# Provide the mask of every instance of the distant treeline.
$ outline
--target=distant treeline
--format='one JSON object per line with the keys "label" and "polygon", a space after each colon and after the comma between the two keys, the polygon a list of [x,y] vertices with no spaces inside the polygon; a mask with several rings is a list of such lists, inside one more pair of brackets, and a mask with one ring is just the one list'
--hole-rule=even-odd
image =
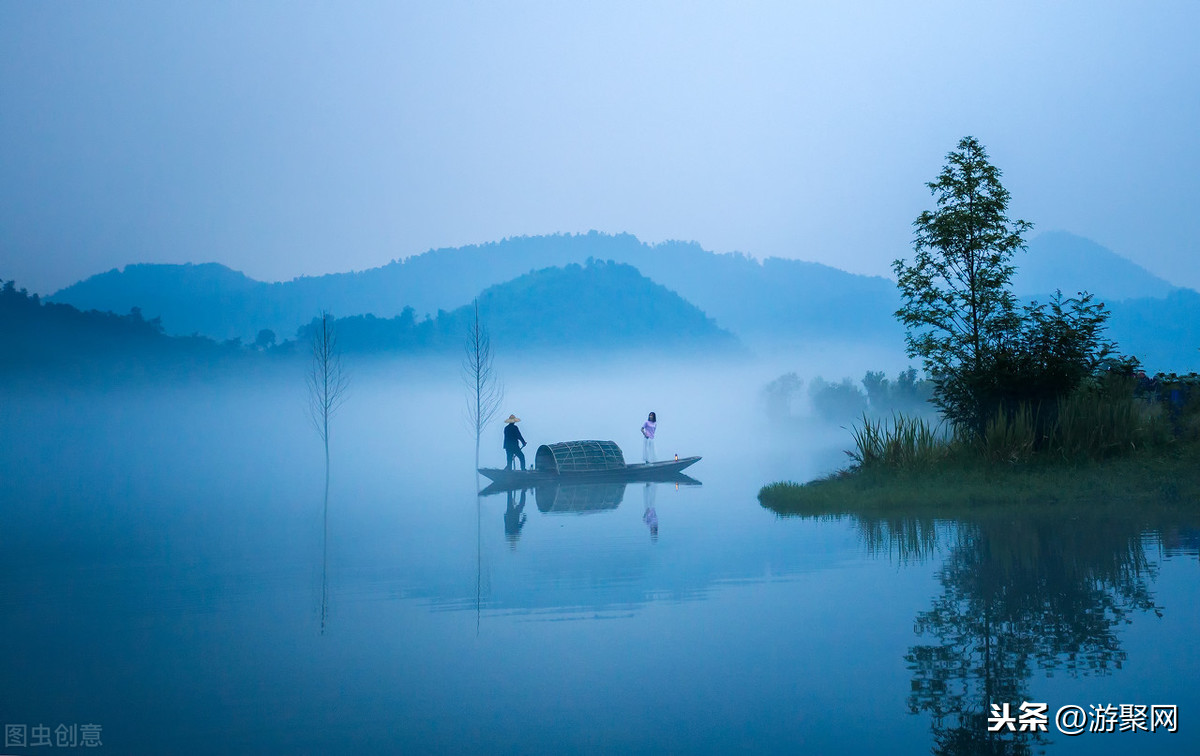
{"label": "distant treeline", "polygon": [[837,423],[852,421],[866,413],[878,416],[894,413],[935,414],[937,409],[930,403],[933,393],[933,384],[924,377],[919,377],[916,369],[911,367],[898,373],[894,379],[889,379],[883,371],[867,371],[862,380],[856,383],[848,377],[834,383],[817,376],[809,382],[807,392],[804,391],[804,381],[794,372],[781,375],[763,388],[763,396],[768,414],[774,419],[787,419],[804,414],[803,399],[806,395],[814,414],[824,420]]}
{"label": "distant treeline", "polygon": [[[629,234],[590,234],[519,237],[488,244],[434,250],[370,270],[300,278],[280,283],[259,282],[217,263],[190,265],[131,265],[91,277],[57,292],[52,298],[78,307],[124,313],[138,305],[147,316],[160,316],[169,335],[204,334],[220,340],[239,337],[248,340],[265,328],[287,337],[324,308],[341,316],[371,313],[386,324],[362,324],[378,333],[383,342],[407,343],[406,328],[405,308],[412,308],[415,345],[424,337],[435,338],[439,322],[484,290],[536,270],[600,259],[631,265],[644,276],[674,292],[740,338],[757,345],[803,345],[831,339],[866,344],[896,344],[904,335],[894,316],[900,302],[893,280],[856,275],[815,263],[773,257],[760,261],[737,253],[714,254],[694,243],[671,241],[649,246]],[[1112,312],[1107,336],[1147,363],[1183,372],[1200,368],[1200,292],[1177,288],[1097,245],[1066,234],[1047,234],[1030,243],[1030,251],[1014,260],[1025,286],[1016,291],[1021,296],[1062,288],[1068,293],[1091,285]],[[546,306],[520,320],[522,327],[540,329],[562,315]],[[498,319],[521,319],[512,313],[495,313]],[[427,320],[435,321],[426,334],[418,327]],[[534,338],[551,339],[542,329]]]}

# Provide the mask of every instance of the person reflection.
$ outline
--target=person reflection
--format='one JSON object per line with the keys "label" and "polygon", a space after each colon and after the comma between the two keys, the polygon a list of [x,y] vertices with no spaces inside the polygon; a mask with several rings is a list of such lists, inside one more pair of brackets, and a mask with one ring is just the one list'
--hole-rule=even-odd
{"label": "person reflection", "polygon": [[655,499],[656,495],[655,488],[653,483],[644,483],[643,496],[644,509],[643,520],[649,528],[651,542],[656,544],[658,537],[658,519],[655,507]]}
{"label": "person reflection", "polygon": [[506,539],[511,549],[515,550],[520,532],[526,521],[527,517],[524,513],[526,502],[526,489],[521,489],[520,494],[519,504],[515,504],[516,492],[511,490],[507,492],[507,506],[504,516],[504,523]]}

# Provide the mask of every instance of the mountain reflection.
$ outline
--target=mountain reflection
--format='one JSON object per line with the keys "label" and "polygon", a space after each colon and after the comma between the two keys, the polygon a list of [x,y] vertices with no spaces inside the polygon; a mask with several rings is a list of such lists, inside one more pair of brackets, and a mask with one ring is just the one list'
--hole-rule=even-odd
{"label": "mountain reflection", "polygon": [[1098,506],[1093,511],[988,511],[954,520],[937,520],[927,512],[881,516],[865,513],[821,511],[804,514],[818,519],[851,517],[868,552],[904,563],[922,563],[940,555],[944,560],[936,575],[942,591],[914,620],[915,642],[904,657],[912,679],[907,703],[911,712],[930,715],[934,754],[1029,754],[1055,734],[1052,709],[1049,733],[988,733],[989,705],[1039,700],[1029,686],[1035,672],[1061,671],[1074,676],[1109,675],[1123,666],[1127,655],[1121,643],[1120,627],[1151,611],[1162,617],[1151,589],[1158,569],[1146,556],[1147,533],[1154,533],[1165,554],[1196,554],[1197,531],[1193,523],[1183,524],[1176,511],[1122,513]]}

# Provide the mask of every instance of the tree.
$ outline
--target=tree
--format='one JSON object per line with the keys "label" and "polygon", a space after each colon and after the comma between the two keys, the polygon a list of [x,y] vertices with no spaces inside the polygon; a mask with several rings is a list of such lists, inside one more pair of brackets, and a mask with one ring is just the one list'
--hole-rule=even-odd
{"label": "tree", "polygon": [[327,615],[328,597],[327,565],[328,561],[328,516],[330,472],[329,437],[329,419],[344,402],[349,385],[349,377],[343,368],[332,316],[324,311],[311,324],[311,346],[312,362],[306,378],[309,395],[309,407],[310,417],[323,443],[325,452],[325,489],[323,513],[323,544],[321,625],[323,634]]}
{"label": "tree", "polygon": [[479,468],[480,442],[483,431],[495,417],[503,399],[503,390],[495,374],[489,333],[480,320],[477,298],[474,302],[474,319],[468,323],[465,347],[466,354],[462,364],[462,376],[467,388],[467,420],[475,435],[476,445],[475,456],[476,468]]}
{"label": "tree", "polygon": [[321,316],[313,321],[312,327],[311,346],[312,361],[307,377],[310,417],[324,445],[326,469],[326,490],[328,495],[329,471],[329,419],[344,402],[349,385],[349,377],[343,368],[332,316],[327,312],[322,312]]}
{"label": "tree", "polygon": [[792,406],[794,399],[799,393],[803,385],[803,380],[793,371],[780,376],[764,387],[762,391],[768,414],[773,419],[786,419],[792,417]]}
{"label": "tree", "polygon": [[1064,299],[1060,290],[1045,305],[1034,302],[1024,307],[1020,328],[1007,349],[994,382],[994,392],[998,403],[1007,408],[1023,403],[1044,409],[1039,414],[1043,425],[1050,420],[1053,400],[1071,393],[1090,377],[1096,375],[1115,349],[1114,344],[1101,337],[1109,314],[1102,303],[1094,303],[1092,295],[1081,291],[1078,297]]}
{"label": "tree", "polygon": [[970,135],[960,140],[937,179],[927,184],[937,201],[937,210],[922,212],[915,222],[914,259],[911,267],[900,258],[893,263],[903,304],[895,315],[907,326],[906,343],[908,356],[921,358],[934,383],[934,401],[953,422],[981,431],[991,409],[988,388],[995,364],[1021,325],[1009,283],[1014,270],[1011,260],[1016,251],[1025,248],[1023,236],[1033,225],[1023,220],[1010,221],[1006,214],[1010,195],[1000,182],[1001,171],[990,163],[984,147]]}
{"label": "tree", "polygon": [[254,343],[255,347],[260,350],[266,350],[274,346],[276,342],[276,334],[271,329],[262,329],[258,333]]}

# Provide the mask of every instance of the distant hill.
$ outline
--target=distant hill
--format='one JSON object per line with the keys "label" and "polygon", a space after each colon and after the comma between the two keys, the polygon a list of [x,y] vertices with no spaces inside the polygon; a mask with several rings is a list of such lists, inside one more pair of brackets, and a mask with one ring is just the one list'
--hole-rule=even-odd
{"label": "distant hill", "polygon": [[1087,291],[1106,301],[1139,298],[1164,298],[1177,288],[1133,262],[1090,240],[1066,232],[1056,231],[1041,234],[1030,241],[1026,252],[1017,254],[1014,260],[1017,270],[1013,280],[1014,292],[1021,296],[1036,296],[1044,298],[1059,288],[1066,297],[1081,291]]}
{"label": "distant hill", "polygon": [[253,337],[258,331],[249,324],[262,323],[266,329],[286,322],[285,334],[293,334],[297,323],[292,321],[293,315],[284,312],[271,284],[257,281],[217,263],[179,265],[157,264],[134,264],[93,276],[63,289],[49,297],[50,301],[69,304],[81,309],[124,313],[137,306],[151,318],[161,318],[168,333],[176,335],[201,334],[220,339]]}
{"label": "distant hill", "polygon": [[0,289],[0,321],[4,335],[4,358],[0,362],[0,375],[9,376],[27,373],[56,375],[78,379],[119,375],[127,377],[140,376],[212,365],[240,351],[239,345],[220,345],[204,337],[171,337],[164,334],[157,319],[146,320],[136,307],[127,316],[95,311],[83,312],[70,305],[44,302],[8,281]]}
{"label": "distant hill", "polygon": [[[643,276],[630,265],[592,261],[586,264],[543,269],[487,289],[478,296],[480,317],[488,328],[494,348],[507,352],[537,350],[561,354],[602,349],[606,351],[652,349],[675,354],[704,350],[729,353],[739,348],[738,340],[677,294]],[[475,314],[471,304],[449,311],[439,311],[437,316],[418,320],[410,307],[394,318],[359,315],[336,319],[338,342],[346,352],[367,352],[462,349],[466,331]],[[306,339],[312,324],[301,330],[300,339]]]}
{"label": "distant hill", "polygon": [[[630,235],[584,234],[522,237],[489,244],[435,250],[375,269],[274,283],[258,282],[218,264],[186,265],[133,265],[93,277],[58,292],[52,299],[85,308],[124,313],[138,305],[148,318],[160,317],[169,334],[207,334],[221,340],[236,337],[249,341],[265,327],[287,338],[324,308],[343,318],[360,315],[358,329],[375,329],[375,341],[394,339],[393,348],[402,350],[405,338],[437,340],[438,322],[448,329],[456,327],[446,317],[484,290],[531,272],[595,259],[630,264],[644,276],[668,288],[748,344],[768,348],[780,342],[807,343],[835,341],[898,346],[904,335],[893,314],[899,303],[894,283],[881,277],[858,276],[815,263],[770,258],[761,262],[740,254],[714,254],[686,241],[647,245]],[[1037,236],[1017,259],[1016,293],[1042,299],[1057,288],[1069,296],[1080,290],[1092,291],[1114,311],[1110,332],[1126,352],[1141,355],[1150,369],[1198,369],[1192,338],[1194,291],[1175,288],[1131,262],[1081,237],[1055,231]],[[569,287],[558,293],[545,288],[539,295],[549,302],[564,296],[573,306],[568,279],[547,277],[541,283]],[[520,324],[548,337],[550,325],[531,315]],[[497,338],[502,338],[507,321],[503,316],[496,324]],[[406,327],[390,322],[398,318],[409,323]]]}
{"label": "distant hill", "polygon": [[755,339],[857,338],[893,341],[901,333],[890,317],[898,304],[894,285],[885,278],[859,276],[816,263],[770,258],[761,262],[740,254],[714,254],[694,243],[676,242],[648,245],[629,235],[590,234],[523,237],[487,244],[434,250],[378,268],[268,284],[256,281],[220,265],[133,265],[92,277],[55,293],[51,299],[82,307],[124,312],[137,305],[150,317],[160,316],[169,334],[203,333],[221,339],[236,337],[251,339],[263,327],[288,336],[324,308],[340,315],[367,314],[389,319],[410,306],[419,317],[466,304],[482,290],[533,270],[585,262],[590,258],[631,264],[646,276],[680,294],[732,332]]}

